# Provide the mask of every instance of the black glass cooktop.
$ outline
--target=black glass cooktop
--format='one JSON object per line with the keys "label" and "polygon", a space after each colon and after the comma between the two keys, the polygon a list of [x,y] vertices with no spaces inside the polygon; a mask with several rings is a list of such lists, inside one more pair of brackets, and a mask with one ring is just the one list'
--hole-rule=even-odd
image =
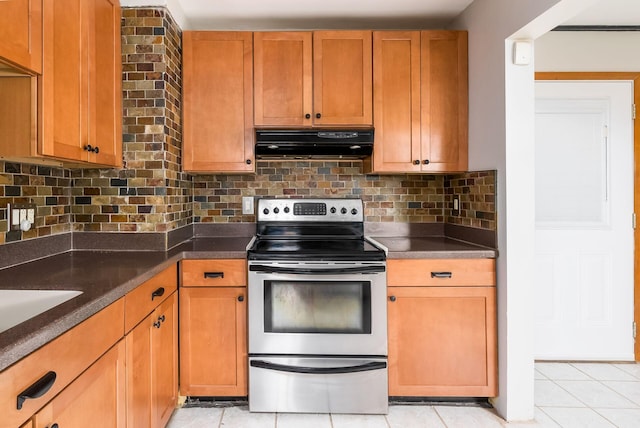
{"label": "black glass cooktop", "polygon": [[385,252],[364,239],[312,239],[308,240],[302,239],[258,239],[248,253],[249,260],[319,260],[323,261],[336,260],[355,260],[372,261],[385,260]]}

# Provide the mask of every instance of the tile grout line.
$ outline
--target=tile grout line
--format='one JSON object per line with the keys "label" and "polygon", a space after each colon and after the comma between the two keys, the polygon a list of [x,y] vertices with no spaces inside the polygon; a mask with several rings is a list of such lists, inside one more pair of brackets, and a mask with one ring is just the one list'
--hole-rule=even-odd
{"label": "tile grout line", "polygon": [[[555,419],[548,413],[544,411],[544,408],[538,406],[534,406],[534,409],[537,408],[556,424],[558,427],[563,428],[562,424]],[[534,416],[534,421],[535,419],[535,414]]]}
{"label": "tile grout line", "polygon": [[444,420],[443,418],[438,411],[436,406],[431,406],[434,411],[444,426],[446,428],[448,428],[448,426]]}
{"label": "tile grout line", "polygon": [[222,408],[222,412],[221,412],[219,421],[218,422],[218,428],[221,428],[224,419],[224,415],[226,410],[226,408]]}

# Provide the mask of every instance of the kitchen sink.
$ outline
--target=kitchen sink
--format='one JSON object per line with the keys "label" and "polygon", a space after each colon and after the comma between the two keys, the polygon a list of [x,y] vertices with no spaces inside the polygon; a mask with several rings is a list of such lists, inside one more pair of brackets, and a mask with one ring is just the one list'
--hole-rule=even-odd
{"label": "kitchen sink", "polygon": [[81,291],[67,290],[0,290],[0,323],[0,333],[42,313],[81,294]]}

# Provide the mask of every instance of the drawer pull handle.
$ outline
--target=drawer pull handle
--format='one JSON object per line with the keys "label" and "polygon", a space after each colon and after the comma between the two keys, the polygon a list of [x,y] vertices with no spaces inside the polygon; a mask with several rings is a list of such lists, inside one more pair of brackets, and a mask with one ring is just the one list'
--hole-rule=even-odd
{"label": "drawer pull handle", "polygon": [[157,297],[160,297],[164,295],[165,291],[164,287],[159,287],[159,288],[152,292],[152,293],[151,297],[152,301]]}
{"label": "drawer pull handle", "polygon": [[204,274],[204,278],[224,278],[224,272],[205,272]]}
{"label": "drawer pull handle", "polygon": [[30,386],[17,396],[17,410],[21,410],[25,401],[28,399],[32,399],[39,398],[50,390],[54,383],[57,375],[54,371],[50,371],[41,378]]}
{"label": "drawer pull handle", "polygon": [[452,276],[452,272],[431,272],[431,278],[438,278],[442,279],[451,278]]}

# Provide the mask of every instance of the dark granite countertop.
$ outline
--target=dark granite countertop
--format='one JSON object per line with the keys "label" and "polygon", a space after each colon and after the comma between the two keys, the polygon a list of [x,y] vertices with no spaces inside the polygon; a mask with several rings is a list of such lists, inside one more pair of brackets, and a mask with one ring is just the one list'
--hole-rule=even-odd
{"label": "dark granite countertop", "polygon": [[[252,237],[196,237],[167,251],[71,251],[0,270],[0,289],[57,289],[82,291],[82,294],[12,328],[0,333],[0,370],[4,369],[75,326],[123,296],[170,265],[184,259],[245,258],[247,246]],[[431,237],[374,237],[374,240],[388,248],[388,259],[411,258],[496,258],[496,250],[441,236]]]}
{"label": "dark granite countertop", "polygon": [[388,250],[387,259],[447,258],[497,258],[497,250],[442,236],[416,237],[379,237],[371,236],[372,239],[383,246]]}
{"label": "dark granite countertop", "polygon": [[0,270],[0,289],[42,289],[83,291],[80,295],[16,326],[0,333],[0,370],[4,369],[117,300],[170,265],[182,259],[245,258],[247,246],[252,237],[205,237],[187,241],[168,251],[71,251],[12,267]]}

